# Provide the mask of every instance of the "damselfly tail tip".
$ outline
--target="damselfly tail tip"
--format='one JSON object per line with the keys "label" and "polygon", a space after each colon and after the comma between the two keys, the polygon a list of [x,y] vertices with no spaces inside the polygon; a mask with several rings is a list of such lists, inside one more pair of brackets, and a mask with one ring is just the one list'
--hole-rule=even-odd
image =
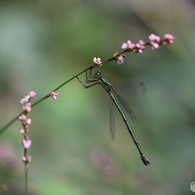
{"label": "damselfly tail tip", "polygon": [[150,165],[150,161],[149,160],[145,155],[141,155],[142,162],[147,166],[148,165]]}

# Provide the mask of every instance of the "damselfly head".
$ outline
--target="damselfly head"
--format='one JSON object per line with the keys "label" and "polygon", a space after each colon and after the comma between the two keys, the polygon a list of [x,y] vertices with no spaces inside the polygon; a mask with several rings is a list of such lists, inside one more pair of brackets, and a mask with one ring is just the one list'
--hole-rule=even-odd
{"label": "damselfly head", "polygon": [[96,77],[99,78],[101,77],[101,71],[97,71],[95,74]]}

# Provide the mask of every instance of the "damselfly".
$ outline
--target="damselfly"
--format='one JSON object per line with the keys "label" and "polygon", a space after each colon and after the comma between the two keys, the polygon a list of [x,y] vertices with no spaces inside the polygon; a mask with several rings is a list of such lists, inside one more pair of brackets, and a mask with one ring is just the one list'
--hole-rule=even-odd
{"label": "damselfly", "polygon": [[[133,131],[120,105],[117,100],[118,99],[121,104],[130,116],[131,116],[132,120],[134,120],[136,119],[134,114],[126,102],[114,89],[112,84],[104,78],[102,77],[101,72],[102,71],[98,71],[94,74],[92,74],[92,70],[91,68],[90,73],[89,77],[86,70],[86,83],[91,83],[90,85],[86,85],[82,83],[80,79],[77,77],[76,77],[81,84],[82,84],[84,88],[89,88],[98,84],[99,84],[103,87],[110,97],[111,98],[110,105],[111,103],[111,108],[113,107],[112,104],[114,103],[118,110],[124,122],[125,123],[129,133],[131,136],[140,154],[142,162],[146,165],[149,165],[150,163],[149,159],[145,156]],[[112,108],[110,111],[110,125],[111,123],[110,129],[112,137],[113,139],[114,137],[114,127],[112,121],[113,123],[114,118]]]}

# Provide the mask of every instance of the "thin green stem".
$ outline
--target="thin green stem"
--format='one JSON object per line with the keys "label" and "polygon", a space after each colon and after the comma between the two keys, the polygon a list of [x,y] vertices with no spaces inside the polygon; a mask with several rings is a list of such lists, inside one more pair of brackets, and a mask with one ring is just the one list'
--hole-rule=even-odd
{"label": "thin green stem", "polygon": [[10,126],[17,120],[19,116],[23,114],[25,112],[23,112],[21,113],[13,119],[3,127],[0,131],[0,135]]}
{"label": "thin green stem", "polygon": [[[25,167],[25,195],[29,194],[28,193],[28,169],[29,168]],[[25,164],[25,166],[26,166],[26,165]],[[27,166],[28,166],[28,165],[27,164]]]}
{"label": "thin green stem", "polygon": [[[53,90],[51,91],[56,91],[58,90],[66,84],[68,83],[76,77],[80,75],[86,71],[90,69],[92,69],[95,67],[91,66],[87,68],[82,71],[76,75],[69,79]],[[13,119],[2,128],[0,130],[0,135],[10,126],[17,120],[19,116],[21,116],[24,112],[24,111],[22,112]],[[44,96],[44,97],[37,101],[33,104],[32,105],[31,107],[33,107],[40,103],[41,102],[45,99],[46,99],[51,96],[48,94]]]}

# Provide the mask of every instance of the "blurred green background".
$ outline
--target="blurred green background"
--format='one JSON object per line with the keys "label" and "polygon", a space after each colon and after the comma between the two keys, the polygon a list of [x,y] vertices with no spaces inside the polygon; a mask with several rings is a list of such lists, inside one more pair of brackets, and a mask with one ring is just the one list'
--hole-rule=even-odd
{"label": "blurred green background", "polygon": [[[136,123],[131,123],[144,152],[152,162],[149,167],[144,166],[120,116],[115,109],[116,137],[114,141],[110,138],[109,127],[109,98],[103,89],[99,86],[85,90],[75,79],[59,90],[58,100],[48,99],[32,109],[30,116],[33,122],[30,126],[29,134],[32,144],[28,154],[32,156],[29,172],[29,194],[36,195],[125,195],[129,194],[150,195],[183,195],[190,194],[190,183],[195,180],[195,68],[194,64],[195,44],[195,5],[193,0],[165,0],[161,1],[151,0],[144,1],[130,0],[113,1],[73,0],[69,1],[57,0],[53,1],[49,0],[19,1],[0,1],[0,128],[21,112],[22,107],[18,101],[32,90],[36,91],[37,95],[32,102],[38,100],[56,87],[92,64],[93,57],[101,57],[103,61],[111,57],[115,51],[120,51],[121,44],[129,39],[135,43],[141,39],[147,42],[149,34],[153,33],[162,37],[167,33],[173,34],[176,39],[174,45],[160,48],[154,51],[147,47],[143,54],[128,53],[124,63],[120,65],[114,62],[108,63],[99,68],[105,77],[114,84],[143,81],[147,89],[143,96],[133,97],[128,96],[128,100],[138,119]],[[22,161],[23,149],[21,144],[22,136],[18,130],[21,126],[18,121],[0,136],[0,194],[23,194],[24,188],[24,174]],[[80,78],[84,80],[85,76],[81,74]]]}

